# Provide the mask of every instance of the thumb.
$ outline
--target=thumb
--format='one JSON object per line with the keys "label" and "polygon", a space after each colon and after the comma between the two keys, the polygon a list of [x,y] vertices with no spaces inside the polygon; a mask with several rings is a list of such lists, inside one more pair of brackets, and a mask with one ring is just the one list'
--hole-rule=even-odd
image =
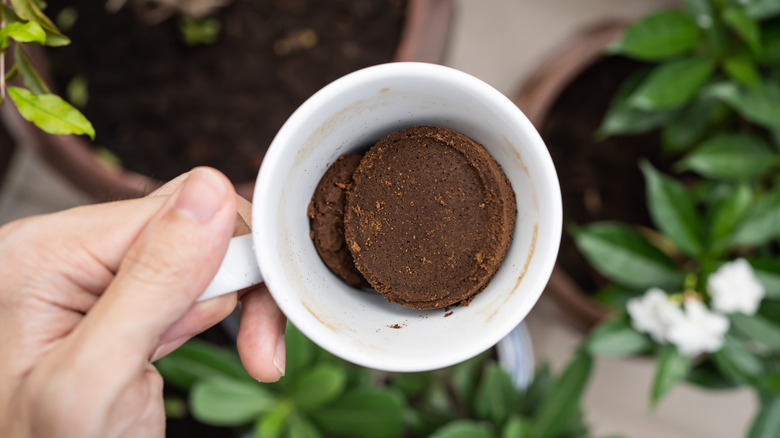
{"label": "thumb", "polygon": [[234,225],[236,210],[236,196],[231,184],[224,175],[212,169],[199,168],[192,171],[145,227],[123,258],[115,277],[99,300],[84,318],[75,331],[73,340],[87,361],[117,370],[128,369],[128,360],[139,365],[147,363],[161,335],[190,308],[215,275],[224,256]]}

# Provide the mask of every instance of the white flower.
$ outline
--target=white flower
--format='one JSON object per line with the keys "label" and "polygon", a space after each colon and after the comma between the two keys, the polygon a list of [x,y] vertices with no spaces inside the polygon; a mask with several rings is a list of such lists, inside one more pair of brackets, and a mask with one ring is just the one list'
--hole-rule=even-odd
{"label": "white flower", "polygon": [[627,304],[627,309],[631,319],[632,326],[640,332],[647,333],[657,342],[664,342],[667,338],[667,333],[669,328],[684,317],[683,313],[680,307],[669,299],[666,293],[662,290],[658,288],[651,288],[641,297],[629,300]]}
{"label": "white flower", "polygon": [[690,299],[684,302],[685,313],[683,318],[677,321],[669,328],[667,339],[676,346],[682,355],[693,356],[706,352],[716,352],[722,347],[725,334],[729,327],[729,321],[725,316],[709,311],[703,303],[697,300]]}
{"label": "white flower", "polygon": [[709,294],[712,299],[712,306],[714,310],[724,313],[741,313],[749,315],[755,314],[766,292],[756,277],[751,265],[744,259],[738,259],[723,265],[715,272],[709,276],[707,285]]}

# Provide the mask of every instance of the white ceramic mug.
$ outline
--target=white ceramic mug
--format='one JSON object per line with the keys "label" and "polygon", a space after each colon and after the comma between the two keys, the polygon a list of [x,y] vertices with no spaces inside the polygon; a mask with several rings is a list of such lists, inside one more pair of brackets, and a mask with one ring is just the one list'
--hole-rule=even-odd
{"label": "white ceramic mug", "polygon": [[[539,134],[517,107],[497,90],[468,74],[442,66],[418,63],[391,63],[367,68],[345,76],[320,90],[295,111],[274,138],[259,172],[253,197],[252,237],[234,238],[219,273],[202,299],[265,281],[275,301],[290,321],[314,342],[339,357],[359,365],[388,371],[407,372],[437,369],[466,360],[495,345],[524,319],[543,292],[556,260],[561,235],[562,213],[560,189],[553,163]],[[310,237],[307,207],[323,173],[340,155],[363,150],[391,132],[414,125],[437,125],[455,130],[481,143],[502,167],[516,194],[518,211],[512,244],[498,272],[486,287],[468,306],[452,306],[450,316],[443,309],[416,310],[387,302],[382,295],[353,288],[334,275],[321,260]]]}

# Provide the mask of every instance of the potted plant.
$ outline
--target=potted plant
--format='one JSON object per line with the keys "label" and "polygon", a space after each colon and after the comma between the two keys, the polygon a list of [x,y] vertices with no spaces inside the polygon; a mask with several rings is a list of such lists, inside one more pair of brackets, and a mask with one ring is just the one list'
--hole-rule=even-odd
{"label": "potted plant", "polygon": [[[139,196],[160,183],[196,165],[211,165],[225,172],[235,182],[240,193],[251,197],[253,182],[265,150],[284,120],[302,101],[325,84],[353,70],[373,64],[395,60],[438,62],[442,58],[449,25],[451,0],[421,0],[370,2],[355,1],[319,2],[292,0],[261,4],[245,0],[198,2],[212,7],[203,10],[187,6],[195,2],[134,0],[102,3],[74,0],[52,6],[52,14],[73,27],[69,33],[75,42],[69,50],[49,53],[53,83],[61,89],[75,92],[98,132],[92,145],[80,138],[47,136],[21,124],[17,129],[53,166],[83,190],[101,200],[125,196]],[[44,64],[44,55],[32,60]],[[105,9],[118,10],[113,14],[106,14]]]}
{"label": "potted plant", "polygon": [[450,368],[425,373],[389,374],[358,367],[338,359],[313,344],[289,324],[286,334],[287,348],[287,373],[278,383],[260,384],[244,373],[236,352],[205,343],[191,342],[156,364],[170,386],[176,387],[187,400],[169,401],[169,415],[191,415],[205,424],[234,427],[246,436],[321,437],[409,437],[418,436],[442,438],[469,437],[567,437],[582,436],[587,432],[579,403],[591,368],[591,358],[584,350],[577,353],[560,375],[554,377],[546,365],[537,370],[532,382],[525,382],[519,389],[508,373],[487,353]]}
{"label": "potted plant", "polygon": [[686,1],[685,9],[655,12],[630,25],[608,51],[641,61],[638,70],[624,80],[615,94],[596,136],[646,134],[657,139],[656,165],[642,158],[634,163],[643,178],[645,190],[634,195],[647,205],[647,221],[607,221],[569,226],[570,235],[583,256],[594,267],[603,286],[592,295],[613,314],[593,331],[584,347],[593,354],[617,356],[648,353],[659,361],[650,396],[653,406],[676,384],[684,380],[712,390],[746,385],[755,391],[761,407],[747,435],[751,437],[775,436],[780,428],[780,388],[778,384],[780,328],[780,250],[780,187],[777,172],[780,161],[780,145],[777,135],[780,124],[779,73],[780,22],[775,18],[780,12],[780,4],[769,2]]}

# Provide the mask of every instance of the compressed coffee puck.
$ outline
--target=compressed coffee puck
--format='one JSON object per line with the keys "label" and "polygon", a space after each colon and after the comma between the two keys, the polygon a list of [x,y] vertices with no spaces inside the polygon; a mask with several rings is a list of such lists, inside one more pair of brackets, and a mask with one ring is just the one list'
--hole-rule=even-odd
{"label": "compressed coffee puck", "polygon": [[358,269],[373,287],[391,302],[418,309],[440,308],[457,303],[467,304],[475,295],[484,289],[501,264],[511,242],[517,210],[514,191],[499,165],[480,144],[455,131],[435,126],[418,126],[397,131],[382,139],[366,153],[352,176],[353,184],[347,193],[344,223],[346,241]]}
{"label": "compressed coffee puck", "polygon": [[330,166],[321,179],[316,188],[308,207],[308,215],[310,219],[310,236],[319,255],[328,268],[350,285],[361,288],[369,286],[366,280],[356,268],[351,254],[345,243],[344,232],[344,217],[347,188],[352,184],[352,175],[361,160],[361,155],[352,154],[341,156]]}

